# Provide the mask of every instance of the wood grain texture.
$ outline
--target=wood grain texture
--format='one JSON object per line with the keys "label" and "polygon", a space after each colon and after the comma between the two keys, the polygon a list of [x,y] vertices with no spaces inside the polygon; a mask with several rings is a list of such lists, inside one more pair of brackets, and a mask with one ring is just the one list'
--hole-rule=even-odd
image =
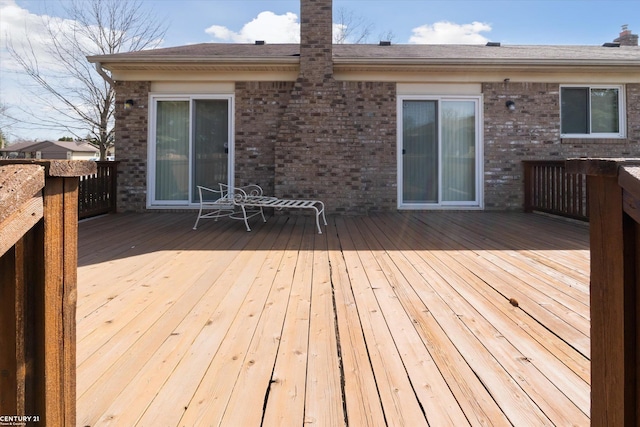
{"label": "wood grain texture", "polygon": [[64,348],[62,344],[64,339],[63,317],[64,261],[64,181],[60,178],[50,178],[44,192],[44,262],[47,267],[44,272],[44,341],[43,345],[44,357],[44,373],[45,404],[43,416],[47,424],[56,425],[64,425],[65,421],[64,366]]}
{"label": "wood grain texture", "polygon": [[[304,216],[277,215],[264,224],[256,220],[248,234],[241,223],[230,221],[209,222],[193,232],[193,214],[121,214],[80,223],[78,286],[78,425],[252,425],[546,425],[589,425],[590,397],[589,322],[589,233],[586,225],[534,214],[504,213],[414,213],[332,218],[324,234],[317,236],[313,220]],[[518,308],[508,301],[517,297]]]}
{"label": "wood grain texture", "polygon": [[36,165],[8,165],[4,166],[0,166],[0,223],[4,223],[5,219],[12,215],[15,211],[36,196],[41,196],[41,190],[44,186],[45,181],[44,168]]}
{"label": "wood grain texture", "polygon": [[624,160],[620,159],[586,159],[576,164],[591,173],[588,180],[591,218],[590,230],[591,284],[591,333],[592,391],[591,405],[593,425],[612,425],[629,426],[638,425],[639,420],[640,388],[638,379],[638,363],[640,359],[638,323],[638,286],[640,274],[640,232],[640,170],[637,159]]}
{"label": "wood grain texture", "polygon": [[[79,165],[69,162],[52,167],[56,162],[2,162],[0,168],[0,202],[2,206],[0,224],[0,291],[2,295],[0,325],[3,332],[0,337],[2,352],[0,367],[3,379],[0,409],[3,415],[38,415],[42,424],[57,426],[75,425],[76,415],[75,389],[76,349],[75,345],[77,282],[77,240],[78,178],[73,172],[83,171],[91,165]],[[64,177],[50,176],[51,171]]]}
{"label": "wood grain texture", "polygon": [[75,178],[87,175],[95,174],[97,169],[96,162],[87,160],[46,160],[24,159],[16,159],[14,160],[0,160],[0,166],[27,165],[41,166],[45,171],[45,175],[48,177],[62,177]]}
{"label": "wood grain texture", "polygon": [[17,357],[17,339],[19,335],[18,322],[18,314],[16,310],[16,256],[14,247],[0,257],[0,349],[0,402],[1,414],[18,414],[18,398],[17,394],[18,380],[18,367],[19,361]]}
{"label": "wood grain texture", "polygon": [[591,213],[590,231],[591,253],[591,336],[593,344],[591,352],[592,365],[603,369],[592,369],[592,412],[594,425],[624,425],[625,408],[624,387],[624,352],[619,350],[624,348],[625,332],[624,305],[624,240],[620,238],[623,234],[622,191],[614,177],[605,177],[595,176],[589,178]]}
{"label": "wood grain texture", "polygon": [[15,244],[20,239],[42,218],[44,213],[43,208],[43,200],[41,194],[36,194],[35,196],[26,201],[21,205],[15,206],[12,214],[0,222],[0,257]]}

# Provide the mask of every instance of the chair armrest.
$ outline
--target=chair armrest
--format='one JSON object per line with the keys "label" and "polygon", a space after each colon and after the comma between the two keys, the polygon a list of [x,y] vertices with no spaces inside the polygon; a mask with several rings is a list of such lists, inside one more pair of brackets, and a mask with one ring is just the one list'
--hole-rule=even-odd
{"label": "chair armrest", "polygon": [[249,196],[261,196],[263,195],[263,191],[261,187],[259,185],[255,184],[251,184],[241,187],[240,188]]}
{"label": "chair armrest", "polygon": [[263,192],[261,187],[255,184],[251,184],[246,186],[238,187],[232,187],[226,184],[220,183],[219,184],[222,197],[232,199],[235,203],[240,204],[245,203],[248,197],[253,197],[262,196]]}
{"label": "chair armrest", "polygon": [[222,191],[202,186],[197,186],[199,193],[200,204],[205,204],[218,202],[223,196]]}

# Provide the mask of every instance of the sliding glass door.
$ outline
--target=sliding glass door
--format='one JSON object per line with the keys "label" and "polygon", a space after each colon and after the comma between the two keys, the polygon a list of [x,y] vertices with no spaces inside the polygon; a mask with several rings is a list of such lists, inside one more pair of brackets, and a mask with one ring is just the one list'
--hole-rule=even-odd
{"label": "sliding glass door", "polygon": [[475,101],[442,101],[441,152],[440,160],[442,169],[441,178],[442,197],[441,202],[446,203],[450,202],[454,203],[459,202],[475,202],[477,198],[476,180],[477,176],[476,169],[477,158],[476,147],[476,126]]}
{"label": "sliding glass door", "polygon": [[402,179],[403,199],[404,203],[437,203],[439,199],[438,186],[439,167],[438,154],[438,101],[404,101],[403,106],[403,163],[402,167],[403,173]]}
{"label": "sliding glass door", "polygon": [[150,172],[149,176],[150,200],[152,206],[187,205],[199,202],[197,185],[218,188],[218,183],[230,183],[232,166],[232,145],[231,101],[230,97],[220,98],[189,98],[185,99],[158,97],[153,101],[152,118],[153,125],[150,141]]}
{"label": "sliding glass door", "polygon": [[480,171],[481,149],[479,142],[479,99],[438,98],[432,99],[408,98],[401,99],[399,155],[399,208],[414,209],[437,207],[480,207],[481,203]]}
{"label": "sliding glass door", "polygon": [[189,101],[158,101],[156,111],[155,165],[155,188],[154,199],[165,201],[182,201],[188,199],[189,181],[189,171],[188,167],[189,157],[189,121]]}
{"label": "sliding glass door", "polygon": [[194,100],[193,166],[192,171],[193,181],[191,200],[198,201],[197,185],[219,189],[218,183],[228,183],[229,165],[229,110],[226,100]]}

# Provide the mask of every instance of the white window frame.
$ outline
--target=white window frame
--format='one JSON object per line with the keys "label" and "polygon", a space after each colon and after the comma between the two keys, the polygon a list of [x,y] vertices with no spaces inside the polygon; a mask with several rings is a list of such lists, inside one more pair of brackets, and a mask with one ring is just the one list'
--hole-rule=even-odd
{"label": "white window frame", "polygon": [[[235,142],[235,96],[231,94],[177,94],[149,93],[149,121],[147,151],[147,162],[148,167],[147,180],[147,209],[157,209],[181,207],[186,208],[198,208],[200,203],[187,200],[177,201],[155,200],[156,148],[155,150],[157,115],[157,101],[189,101],[189,159],[192,160],[193,152],[193,108],[195,100],[228,100],[229,115],[228,132],[229,136],[228,157],[228,182],[230,186],[234,186]],[[194,184],[190,163],[189,184],[188,195],[192,194]]]}
{"label": "white window frame", "polygon": [[[483,122],[483,95],[473,96],[413,95],[398,95],[397,100],[397,205],[398,210],[444,210],[451,209],[480,210],[484,209],[484,161]],[[476,146],[476,201],[460,201],[452,202],[442,201],[442,169],[439,158],[438,185],[438,193],[439,201],[435,203],[403,203],[403,104],[405,100],[428,101],[438,101],[438,112],[443,111],[440,107],[443,101],[473,101],[475,105],[476,120],[475,124]],[[442,153],[442,129],[439,124],[438,131],[438,152]],[[442,123],[439,118],[438,123]]]}
{"label": "white window frame", "polygon": [[[626,114],[625,85],[610,85],[588,84],[564,84],[560,86],[559,94],[560,126],[560,137],[564,139],[609,139],[622,139],[626,138]],[[586,88],[590,91],[593,89],[617,89],[618,93],[619,133],[591,133],[584,134],[566,133],[562,133],[562,88]],[[591,125],[591,111],[589,111],[589,125]]]}

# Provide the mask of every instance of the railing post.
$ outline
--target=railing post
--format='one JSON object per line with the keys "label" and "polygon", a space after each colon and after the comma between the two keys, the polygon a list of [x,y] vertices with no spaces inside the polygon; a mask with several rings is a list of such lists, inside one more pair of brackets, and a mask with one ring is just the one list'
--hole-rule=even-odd
{"label": "railing post", "polygon": [[27,274],[34,272],[35,268],[27,268],[24,261],[27,252],[25,243],[41,221],[43,214],[42,190],[45,184],[44,168],[36,165],[0,166],[0,415],[24,415],[29,404],[26,396],[30,392],[27,384],[28,368],[33,366],[28,349],[28,334],[34,329],[26,327],[28,312],[26,308],[26,288],[30,278]]}
{"label": "railing post", "polygon": [[633,183],[635,194],[629,193],[620,183],[620,165],[640,164],[640,160],[622,162],[614,159],[578,159],[567,161],[568,172],[587,175],[589,192],[591,269],[590,278],[591,342],[591,423],[595,426],[639,426],[640,389],[637,377],[640,358],[640,335],[638,311],[640,307],[640,294],[638,290],[640,283],[640,217],[637,210],[640,205],[640,179],[635,179]]}
{"label": "railing post", "polygon": [[[15,394],[14,404],[6,407],[17,412],[5,414],[5,407],[0,407],[2,415],[9,415],[38,417],[38,425],[57,426],[75,426],[76,384],[76,341],[77,257],[78,186],[79,176],[95,173],[95,163],[87,161],[53,161],[14,161],[0,162],[0,166],[8,164],[33,164],[43,166],[45,170],[45,184],[41,197],[43,208],[42,219],[31,227],[2,258],[3,271],[0,277],[3,292],[13,298],[15,320],[14,324],[13,341],[9,346],[16,355],[9,357],[15,361],[16,377],[15,392],[2,389],[2,396]],[[8,283],[16,286],[12,292],[7,289]],[[13,279],[5,276],[7,269],[12,273]]]}
{"label": "railing post", "polygon": [[532,200],[531,199],[534,193],[532,187],[534,181],[532,178],[533,168],[531,164],[527,162],[523,162],[524,172],[524,212],[529,213],[533,212]]}
{"label": "railing post", "polygon": [[117,213],[117,201],[118,197],[117,192],[117,184],[118,162],[113,160],[110,164],[109,178],[111,185],[109,190],[110,194],[110,199],[111,213]]}
{"label": "railing post", "polygon": [[[45,420],[53,425],[75,425],[75,315],[77,295],[77,200],[78,178],[48,177],[44,190],[44,261],[47,266],[44,277],[44,349],[45,375],[44,379],[45,395]],[[61,404],[52,404],[56,397]]]}

